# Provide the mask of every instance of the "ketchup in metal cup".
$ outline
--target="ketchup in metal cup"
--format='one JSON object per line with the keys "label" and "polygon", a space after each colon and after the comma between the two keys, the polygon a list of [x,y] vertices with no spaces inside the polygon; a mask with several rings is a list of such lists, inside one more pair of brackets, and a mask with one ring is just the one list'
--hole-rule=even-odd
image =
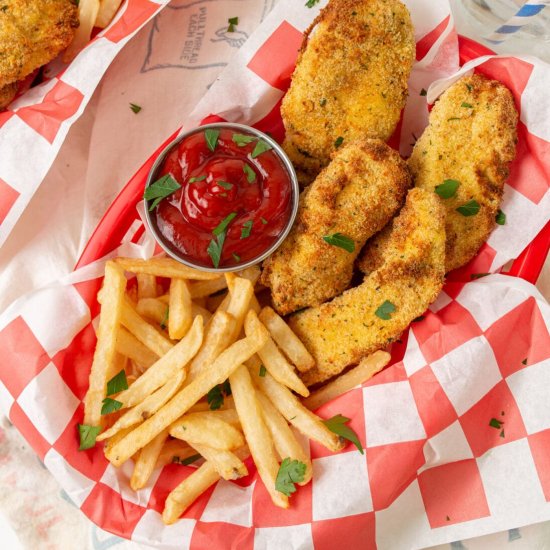
{"label": "ketchup in metal cup", "polygon": [[181,187],[160,201],[152,216],[162,237],[184,257],[196,265],[212,268],[222,268],[245,263],[258,257],[272,246],[287,227],[292,211],[292,182],[290,174],[280,158],[267,141],[247,131],[224,128],[208,128],[185,137],[167,156],[157,172],[157,180],[169,174]]}

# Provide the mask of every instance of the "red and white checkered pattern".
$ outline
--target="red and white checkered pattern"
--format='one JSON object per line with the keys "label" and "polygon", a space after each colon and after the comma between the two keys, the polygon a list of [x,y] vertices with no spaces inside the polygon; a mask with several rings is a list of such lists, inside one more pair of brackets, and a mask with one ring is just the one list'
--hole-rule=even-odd
{"label": "red and white checkered pattern", "polygon": [[[536,234],[536,226],[547,219],[549,194],[542,185],[550,168],[547,127],[539,121],[549,117],[550,103],[545,94],[537,96],[536,114],[524,99],[550,81],[549,70],[534,60],[490,58],[479,69],[506,82],[515,93],[524,126],[505,204],[510,226],[499,227],[472,264],[452,275],[440,297],[393,349],[393,364],[366,384],[320,408],[320,416],[346,415],[366,449],[363,456],[351,445],[336,455],[313,442],[309,446],[315,473],[313,481],[293,495],[290,510],[276,509],[252,466],[250,475],[236,483],[220,482],[200,497],[174,526],[163,526],[160,515],[168,492],[190,473],[193,468],[172,464],[155,473],[149,487],[135,494],[128,487],[131,463],[116,471],[106,462],[100,447],[79,453],[76,424],[82,420],[82,400],[87,387],[94,346],[98,306],[94,296],[100,285],[101,261],[82,268],[58,284],[36,292],[19,301],[0,317],[0,404],[82,511],[102,528],[139,542],[169,549],[235,548],[243,549],[280,548],[328,550],[336,545],[363,548],[395,548],[428,546],[550,519],[550,416],[547,405],[550,395],[550,307],[530,284],[500,274],[470,282],[470,274],[495,268],[512,251],[521,251]],[[250,123],[282,139],[279,103],[292,69],[301,34],[316,13],[291,0],[283,0],[196,109],[197,122],[214,113],[210,120],[226,119]],[[457,43],[447,3],[409,0],[418,33],[417,63],[413,83],[421,88],[452,72]],[[154,247],[138,221],[120,220],[127,237],[118,251],[125,255],[151,256]],[[408,147],[407,129],[417,123],[406,114],[394,144]],[[488,425],[493,417],[503,422],[504,433]],[[416,97],[425,124],[427,107]],[[449,82],[443,81],[429,90],[434,94]],[[103,226],[99,229],[109,233],[114,228]]]}
{"label": "red and white checkered pattern", "polygon": [[10,105],[7,111],[0,113],[0,223],[0,246],[3,244],[52,165],[73,123],[79,118],[108,67],[121,49],[169,0],[126,0],[110,25],[91,40],[89,44],[70,65],[64,66],[58,61],[54,62],[48,72],[49,79],[40,85],[29,90]]}

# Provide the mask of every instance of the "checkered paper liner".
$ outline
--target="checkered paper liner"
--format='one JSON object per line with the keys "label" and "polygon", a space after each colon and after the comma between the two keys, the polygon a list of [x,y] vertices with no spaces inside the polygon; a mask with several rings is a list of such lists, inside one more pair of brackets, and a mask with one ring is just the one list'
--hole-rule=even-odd
{"label": "checkered paper liner", "polygon": [[125,44],[153,17],[167,4],[170,0],[126,0],[109,26],[94,37],[82,52],[68,65],[62,64],[58,58],[45,69],[46,80],[40,85],[32,88],[12,103],[5,112],[0,113],[0,247],[4,243],[51,167],[71,127],[80,117],[108,67]]}
{"label": "checkered paper liner", "polygon": [[[103,261],[94,262],[59,281],[18,301],[0,317],[0,399],[9,416],[80,509],[102,528],[136,541],[164,548],[327,549],[346,544],[361,548],[407,548],[428,546],[550,519],[550,416],[547,405],[550,392],[550,308],[534,287],[524,281],[499,274],[468,282],[470,274],[498,267],[512,249],[523,250],[547,219],[548,192],[540,188],[550,167],[548,137],[540,120],[550,109],[543,94],[537,97],[536,113],[524,98],[549,84],[548,70],[536,60],[489,58],[478,69],[509,84],[522,110],[519,151],[506,192],[507,237],[486,247],[468,267],[453,276],[429,311],[394,345],[392,365],[373,380],[324,406],[318,413],[325,418],[339,413],[351,418],[351,424],[366,448],[363,456],[352,445],[336,455],[313,443],[303,442],[311,452],[315,479],[293,496],[290,510],[274,508],[251,463],[249,476],[234,483],[221,481],[197,500],[175,526],[163,526],[160,516],[167,493],[194,469],[174,464],[155,472],[148,488],[135,493],[129,487],[131,461],[117,471],[105,461],[100,447],[79,453],[76,425],[83,417],[82,400],[87,388],[99,309],[95,295],[101,284]],[[194,112],[198,121],[213,113],[219,118],[252,123],[282,138],[278,106],[294,63],[299,36],[315,13],[284,0],[254,35]],[[425,34],[417,36],[419,58],[411,83],[411,99],[393,143],[406,152],[412,127],[420,134],[428,112],[418,92],[437,79],[450,78],[455,69],[456,37],[448,11],[429,13],[427,0],[409,2],[414,18],[423,20]],[[137,219],[129,227],[117,254],[149,258],[155,247]],[[498,430],[489,424],[494,417],[502,428]],[[439,82],[428,92],[435,95]]]}

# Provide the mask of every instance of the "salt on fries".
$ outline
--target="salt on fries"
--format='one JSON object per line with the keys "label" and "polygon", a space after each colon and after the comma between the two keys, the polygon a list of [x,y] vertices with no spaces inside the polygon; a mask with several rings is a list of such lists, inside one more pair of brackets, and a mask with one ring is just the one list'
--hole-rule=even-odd
{"label": "salt on fries", "polygon": [[[165,524],[174,523],[196,498],[220,479],[232,480],[249,474],[244,460],[252,455],[260,477],[275,505],[286,509],[296,485],[306,485],[312,478],[311,460],[290,426],[333,451],[341,450],[346,442],[333,425],[310,411],[364,382],[389,363],[389,354],[377,352],[344,375],[310,395],[297,373],[314,367],[314,359],[283,319],[269,307],[261,308],[254,291],[260,272],[257,267],[222,276],[191,269],[168,258],[145,260],[120,258],[106,263],[104,285],[97,297],[102,306],[97,342],[85,404],[85,433],[93,432],[93,441],[84,442],[81,429],[81,449],[89,448],[97,441],[104,441],[104,455],[116,467],[131,459],[135,462],[130,484],[135,491],[145,487],[155,469],[170,463],[189,464],[201,458],[204,462],[168,495],[163,514]],[[124,270],[134,273],[137,277],[127,283]],[[306,398],[302,402],[293,392]]]}

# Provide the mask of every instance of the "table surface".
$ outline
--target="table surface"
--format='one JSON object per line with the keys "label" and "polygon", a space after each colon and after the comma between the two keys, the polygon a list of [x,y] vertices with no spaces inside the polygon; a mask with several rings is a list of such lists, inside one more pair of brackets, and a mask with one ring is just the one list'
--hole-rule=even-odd
{"label": "table surface", "polygon": [[[53,550],[89,549],[100,550],[111,548],[118,550],[139,550],[147,547],[120,539],[97,528],[72,504],[27,444],[5,417],[0,417],[0,483],[4,489],[0,493],[0,535],[1,547],[11,550],[43,548]],[[507,545],[514,550],[541,548],[550,548],[550,522],[464,541],[441,546],[437,549],[484,549],[501,548]],[[479,36],[465,13],[460,0],[450,0],[459,33],[485,44],[500,53],[518,53],[535,55],[550,63],[550,43],[517,34],[503,44],[497,46],[486,42]],[[537,283],[539,289],[546,298],[550,299],[550,261],[548,258]],[[37,486],[40,490],[37,496]]]}

